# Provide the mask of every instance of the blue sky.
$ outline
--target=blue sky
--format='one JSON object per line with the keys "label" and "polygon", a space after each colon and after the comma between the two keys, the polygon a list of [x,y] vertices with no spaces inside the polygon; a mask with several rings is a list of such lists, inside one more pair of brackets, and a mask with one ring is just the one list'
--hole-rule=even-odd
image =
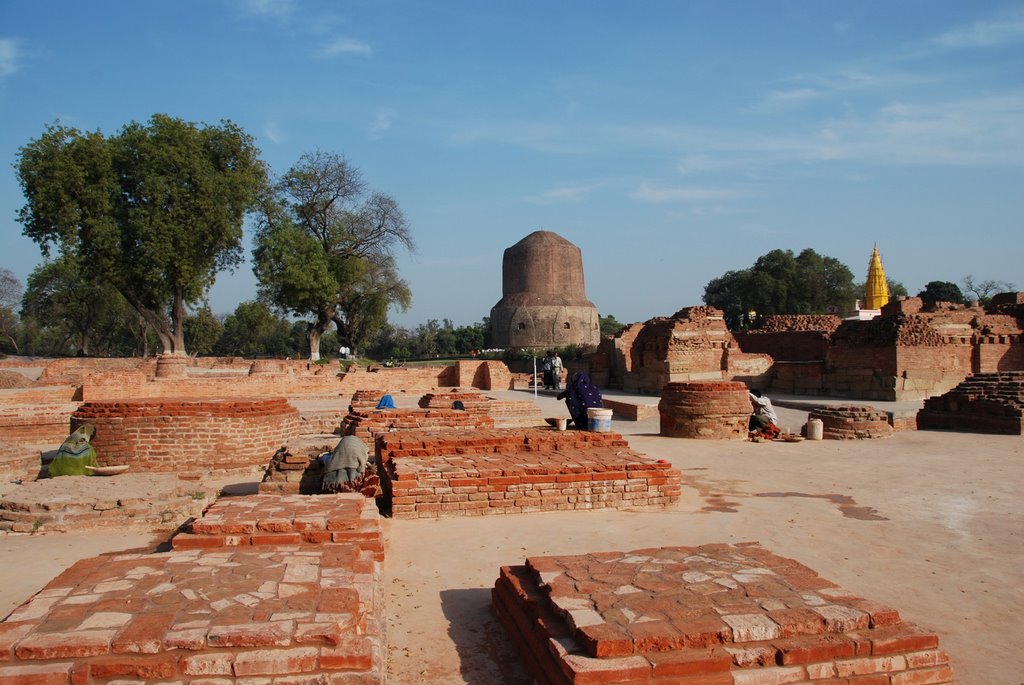
{"label": "blue sky", "polygon": [[[842,260],[863,280],[873,244],[878,243],[888,274],[915,292],[930,280],[999,279],[1024,287],[1024,3],[983,1],[760,1],[539,2],[228,0],[168,2],[23,2],[0,0],[0,264],[24,280],[42,258],[14,218],[24,201],[12,166],[19,148],[54,122],[109,133],[159,112],[198,122],[235,121],[255,137],[266,161],[281,174],[307,150],[337,151],[362,170],[368,185],[396,197],[410,222],[418,252],[400,257],[400,271],[413,290],[413,307],[391,318],[404,326],[447,317],[460,325],[479,321],[501,297],[501,252],[534,230],[553,230],[582,248],[588,295],[602,313],[637,322],[701,302],[705,283],[729,270],[746,268],[769,249],[815,250]],[[215,311],[229,314],[239,301],[255,297],[255,280],[248,265],[219,277],[209,297]]]}

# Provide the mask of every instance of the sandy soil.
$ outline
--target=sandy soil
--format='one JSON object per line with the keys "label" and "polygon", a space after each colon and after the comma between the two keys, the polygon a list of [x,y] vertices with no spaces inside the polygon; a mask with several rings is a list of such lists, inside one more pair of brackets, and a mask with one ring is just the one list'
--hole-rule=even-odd
{"label": "sandy soil", "polygon": [[[1024,442],[1021,438],[933,432],[900,433],[887,440],[790,444],[678,440],[658,437],[656,419],[638,423],[614,422],[613,429],[629,434],[630,446],[650,456],[668,459],[685,474],[680,505],[664,511],[580,512],[383,522],[388,549],[383,567],[392,683],[426,685],[525,685],[530,682],[489,608],[490,591],[501,565],[521,563],[526,556],[755,540],[776,553],[799,560],[831,580],[863,596],[897,607],[907,619],[939,633],[941,646],[950,653],[960,685],[1019,685],[1024,682],[1024,562],[1024,515],[1019,505],[1024,483]],[[111,535],[86,534],[0,537],[0,615],[4,615],[45,585],[66,564],[103,551],[156,546],[147,535],[121,532]],[[545,416],[564,415],[564,407],[553,398],[540,397]],[[780,421],[798,426],[804,415],[795,410],[781,409]],[[251,484],[238,483],[235,491],[248,492]]]}

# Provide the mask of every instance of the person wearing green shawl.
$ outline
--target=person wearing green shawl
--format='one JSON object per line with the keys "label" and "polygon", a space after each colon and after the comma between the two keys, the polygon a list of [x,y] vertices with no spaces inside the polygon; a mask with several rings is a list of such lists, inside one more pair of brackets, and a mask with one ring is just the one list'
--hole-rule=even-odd
{"label": "person wearing green shawl", "polygon": [[62,444],[55,459],[49,465],[48,472],[50,477],[81,475],[91,475],[86,467],[97,467],[97,455],[90,441],[95,432],[95,427],[90,424],[83,424],[72,433]]}

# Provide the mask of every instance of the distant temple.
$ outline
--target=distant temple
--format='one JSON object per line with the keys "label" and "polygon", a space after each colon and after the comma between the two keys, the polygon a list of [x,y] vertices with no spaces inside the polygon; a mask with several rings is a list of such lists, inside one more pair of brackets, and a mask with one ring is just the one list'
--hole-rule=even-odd
{"label": "distant temple", "polygon": [[854,311],[847,316],[846,320],[870,320],[880,315],[882,309],[889,301],[889,291],[883,265],[876,244],[873,249],[869,264],[864,296],[864,300],[857,300]]}
{"label": "distant temple", "polygon": [[876,244],[870,260],[866,285],[865,302],[864,309],[873,310],[879,310],[889,302],[889,291],[883,265]]}

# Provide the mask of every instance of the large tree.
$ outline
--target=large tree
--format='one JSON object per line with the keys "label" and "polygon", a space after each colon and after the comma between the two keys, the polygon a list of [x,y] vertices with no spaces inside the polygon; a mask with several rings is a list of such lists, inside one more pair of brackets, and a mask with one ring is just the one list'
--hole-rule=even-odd
{"label": "large tree", "polygon": [[103,280],[118,290],[157,335],[165,353],[185,354],[184,325],[187,304],[199,302],[221,270],[232,268],[242,261],[242,226],[245,213],[254,207],[266,181],[266,172],[252,137],[227,120],[218,126],[198,125],[157,113],[146,124],[130,123],[109,138],[98,132],[83,133],[56,123],[18,152],[18,176],[28,203],[18,213],[25,232],[48,255],[52,245],[80,260],[92,280]]}
{"label": "large tree", "polygon": [[821,255],[808,248],[795,256],[791,250],[773,250],[758,258],[753,266],[748,269],[732,271],[710,281],[705,288],[704,300],[706,304],[720,308],[725,312],[727,323],[734,328],[742,325],[748,312],[755,311],[758,315],[842,313],[851,309],[857,296],[851,271],[837,259]]}
{"label": "large tree", "polygon": [[988,304],[991,300],[993,295],[1002,292],[1011,292],[1016,288],[1013,283],[1005,281],[988,279],[978,281],[971,274],[962,279],[963,288],[963,292],[971,294],[983,306]]}
{"label": "large tree", "polygon": [[392,254],[398,245],[413,250],[413,243],[407,222],[396,201],[388,195],[367,191],[359,171],[338,154],[317,152],[305,154],[275,185],[273,194],[263,203],[254,252],[254,271],[259,281],[262,298],[300,317],[309,317],[307,336],[310,360],[320,359],[320,339],[333,321],[338,326],[341,339],[355,349],[383,322],[389,305],[409,306],[409,287],[398,278]]}
{"label": "large tree", "polygon": [[955,283],[943,281],[931,281],[925,285],[924,289],[916,295],[927,303],[934,303],[939,301],[960,304],[966,304],[966,299],[961,290]]}
{"label": "large tree", "polygon": [[0,272],[0,344],[10,347],[13,352],[19,352],[15,336],[18,326],[17,307],[21,297],[21,283],[10,269],[2,268]]}

